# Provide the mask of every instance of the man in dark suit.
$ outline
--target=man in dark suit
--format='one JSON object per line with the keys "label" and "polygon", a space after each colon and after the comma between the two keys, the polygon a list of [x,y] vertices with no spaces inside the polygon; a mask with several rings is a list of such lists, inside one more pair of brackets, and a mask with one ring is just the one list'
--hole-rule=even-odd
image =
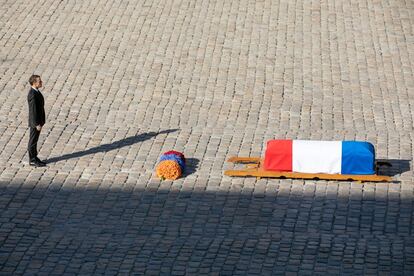
{"label": "man in dark suit", "polygon": [[42,127],[45,123],[45,119],[44,100],[43,96],[39,90],[42,86],[42,81],[39,75],[32,75],[29,79],[29,83],[31,87],[27,97],[29,109],[29,118],[30,136],[28,146],[29,159],[29,163],[31,166],[40,167],[46,166],[46,163],[40,160],[37,156],[37,144]]}

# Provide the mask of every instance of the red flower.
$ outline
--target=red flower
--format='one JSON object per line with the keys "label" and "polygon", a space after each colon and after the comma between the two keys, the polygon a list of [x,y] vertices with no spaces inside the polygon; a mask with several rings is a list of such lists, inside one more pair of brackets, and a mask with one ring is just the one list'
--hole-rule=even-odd
{"label": "red flower", "polygon": [[185,164],[185,157],[183,153],[177,151],[171,150],[172,151],[168,151],[164,153],[164,155],[171,154],[173,154],[179,156],[183,161]]}

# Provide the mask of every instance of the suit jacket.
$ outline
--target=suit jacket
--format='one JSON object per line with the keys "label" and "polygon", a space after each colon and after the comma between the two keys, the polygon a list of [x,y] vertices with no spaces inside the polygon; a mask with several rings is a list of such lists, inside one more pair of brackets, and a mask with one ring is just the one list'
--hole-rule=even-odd
{"label": "suit jacket", "polygon": [[35,89],[31,88],[29,92],[27,97],[29,109],[29,126],[31,127],[35,127],[39,125],[43,126],[45,123],[46,115],[45,117],[44,102],[44,98],[40,91],[36,91]]}

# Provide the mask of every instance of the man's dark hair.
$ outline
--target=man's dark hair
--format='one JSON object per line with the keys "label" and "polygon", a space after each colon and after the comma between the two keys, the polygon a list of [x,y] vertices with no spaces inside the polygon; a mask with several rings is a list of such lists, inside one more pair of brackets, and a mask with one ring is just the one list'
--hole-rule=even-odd
{"label": "man's dark hair", "polygon": [[32,85],[36,82],[37,82],[37,79],[41,77],[38,75],[32,75],[29,79],[29,84]]}

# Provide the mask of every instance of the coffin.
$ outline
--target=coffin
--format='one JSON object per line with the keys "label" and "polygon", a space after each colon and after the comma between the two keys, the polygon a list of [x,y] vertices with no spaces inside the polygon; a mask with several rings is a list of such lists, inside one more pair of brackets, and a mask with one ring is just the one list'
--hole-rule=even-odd
{"label": "coffin", "polygon": [[322,141],[300,140],[268,140],[263,166],[265,170],[290,172],[311,173],[343,174],[364,175],[368,175],[375,174],[375,150],[373,145],[369,142],[355,141]]}

